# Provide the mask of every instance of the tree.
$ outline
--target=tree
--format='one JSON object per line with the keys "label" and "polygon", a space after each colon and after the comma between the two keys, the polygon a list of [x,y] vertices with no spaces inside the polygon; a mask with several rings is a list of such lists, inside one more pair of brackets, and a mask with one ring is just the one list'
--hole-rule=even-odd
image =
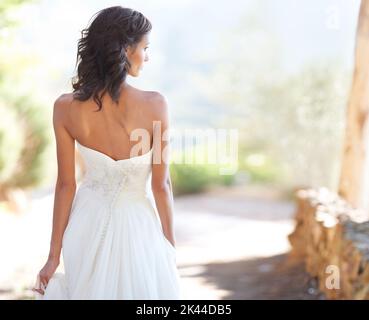
{"label": "tree", "polygon": [[368,168],[367,161],[368,126],[369,94],[369,0],[362,0],[360,9],[356,36],[355,59],[355,66],[347,109],[346,126],[341,172],[338,193],[354,206],[365,206],[369,202],[365,198],[368,187],[368,176],[367,172]]}

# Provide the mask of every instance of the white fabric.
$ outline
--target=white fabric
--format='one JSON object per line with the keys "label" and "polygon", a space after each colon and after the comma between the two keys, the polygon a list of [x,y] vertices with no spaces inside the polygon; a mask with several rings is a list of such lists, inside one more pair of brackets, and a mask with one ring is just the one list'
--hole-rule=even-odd
{"label": "white fabric", "polygon": [[56,272],[49,281],[43,296],[35,292],[36,300],[63,299],[181,299],[179,274],[176,264],[176,250],[164,235],[150,188],[151,172],[152,150],[139,156],[117,161],[100,152],[77,143],[77,145],[87,167],[84,178],[79,186],[72,204],[71,214],[64,234],[62,251],[65,274]]}

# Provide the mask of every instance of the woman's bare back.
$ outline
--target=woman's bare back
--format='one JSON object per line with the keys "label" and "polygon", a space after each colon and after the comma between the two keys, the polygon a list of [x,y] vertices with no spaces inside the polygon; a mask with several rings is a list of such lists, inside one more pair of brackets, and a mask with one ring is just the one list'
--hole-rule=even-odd
{"label": "woman's bare back", "polygon": [[[92,97],[86,101],[79,101],[74,99],[71,93],[63,95],[63,100],[65,99],[68,104],[66,120],[64,124],[71,136],[81,144],[104,154],[115,160],[125,159],[143,154],[149,151],[152,145],[153,129],[153,122],[156,117],[155,103],[159,94],[156,92],[139,90],[127,84],[122,91],[118,105],[114,104],[110,96],[107,93],[102,100],[102,110],[97,112],[98,108]],[[141,153],[133,152],[134,147],[138,142],[140,145]],[[139,128],[138,137],[131,134]]]}

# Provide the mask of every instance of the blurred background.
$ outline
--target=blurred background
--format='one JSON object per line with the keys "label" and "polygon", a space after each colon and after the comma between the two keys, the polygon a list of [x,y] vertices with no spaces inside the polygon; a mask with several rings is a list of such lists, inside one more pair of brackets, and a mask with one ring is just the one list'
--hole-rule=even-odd
{"label": "blurred background", "polygon": [[171,164],[171,173],[175,195],[175,230],[177,242],[177,261],[184,289],[189,299],[324,299],[301,266],[290,266],[284,262],[290,247],[287,237],[294,228],[293,191],[304,186],[321,187],[337,190],[345,121],[345,113],[352,77],[356,27],[360,0],[328,0],[231,0],[126,1],[78,0],[72,1],[50,0],[1,0],[0,8],[0,299],[33,299],[30,289],[47,257],[50,242],[54,186],[56,179],[56,153],[52,122],[52,105],[60,94],[72,91],[70,79],[74,75],[78,38],[94,13],[107,6],[122,5],[141,11],[153,24],[149,52],[150,60],[139,78],[128,78],[129,83],[142,89],[158,91],[169,97],[172,127],[177,130],[217,128],[236,129],[238,133],[238,169],[231,175],[219,175],[219,165],[205,164]]}

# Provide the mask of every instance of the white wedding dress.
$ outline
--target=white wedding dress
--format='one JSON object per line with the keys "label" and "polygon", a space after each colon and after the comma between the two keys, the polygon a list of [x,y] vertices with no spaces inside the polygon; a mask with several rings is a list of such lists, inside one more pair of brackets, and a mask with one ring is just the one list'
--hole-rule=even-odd
{"label": "white wedding dress", "polygon": [[176,250],[164,235],[150,188],[151,174],[152,150],[139,156],[120,160],[115,160],[105,154],[85,146],[76,141],[77,145],[86,165],[86,172],[74,198],[68,223],[63,237],[62,250],[64,273],[55,273],[48,283],[44,296],[35,292],[36,300],[67,299],[181,299],[180,278],[176,264]]}

